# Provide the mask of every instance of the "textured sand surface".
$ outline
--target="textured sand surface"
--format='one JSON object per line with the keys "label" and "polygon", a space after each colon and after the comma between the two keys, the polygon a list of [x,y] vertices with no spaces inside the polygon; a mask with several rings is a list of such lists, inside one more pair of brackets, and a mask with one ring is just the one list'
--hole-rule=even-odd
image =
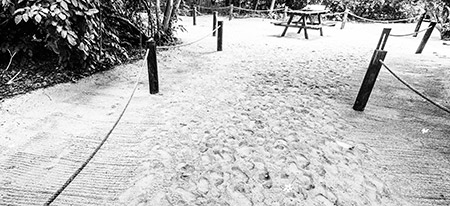
{"label": "textured sand surface", "polygon": [[[216,52],[216,39],[212,37],[190,46],[158,53],[160,80],[160,95],[149,95],[146,75],[142,78],[135,96],[124,118],[95,158],[53,204],[60,205],[409,205],[445,205],[449,203],[449,151],[448,146],[449,126],[448,116],[417,97],[393,79],[383,70],[372,97],[365,112],[354,112],[351,107],[383,27],[393,27],[392,33],[410,33],[415,24],[348,24],[345,30],[334,27],[324,29],[324,36],[320,37],[318,31],[309,31],[309,40],[291,28],[285,37],[279,38],[283,28],[273,26],[268,19],[236,19],[224,23],[224,52]],[[63,84],[6,100],[0,104],[0,205],[42,205],[66,180],[94,149],[116,120],[144,63],[138,62],[87,78],[75,84]],[[449,106],[449,47],[442,44],[436,31],[421,56],[413,54],[422,37],[390,38],[386,48],[388,52],[386,62],[444,105]],[[188,42],[198,39],[210,30],[212,16],[201,16],[196,27],[191,26],[191,19],[185,17],[183,22],[188,32],[179,34],[183,41]],[[428,140],[420,139],[420,134],[429,134]],[[414,171],[427,163],[428,169]]]}

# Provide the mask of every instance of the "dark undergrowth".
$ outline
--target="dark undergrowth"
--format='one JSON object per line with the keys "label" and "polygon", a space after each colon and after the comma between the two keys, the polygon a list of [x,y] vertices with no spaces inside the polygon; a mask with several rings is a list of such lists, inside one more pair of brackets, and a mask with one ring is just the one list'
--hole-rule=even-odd
{"label": "dark undergrowth", "polygon": [[[112,66],[99,66],[92,70],[63,69],[58,63],[58,57],[53,54],[44,54],[27,58],[16,55],[8,69],[6,69],[10,60],[9,54],[4,55],[0,55],[0,102],[17,95],[24,94],[28,92],[62,83],[72,82],[74,83],[83,78],[112,68]],[[139,50],[134,50],[131,54],[129,59],[122,63],[129,63],[138,60],[141,56]]]}

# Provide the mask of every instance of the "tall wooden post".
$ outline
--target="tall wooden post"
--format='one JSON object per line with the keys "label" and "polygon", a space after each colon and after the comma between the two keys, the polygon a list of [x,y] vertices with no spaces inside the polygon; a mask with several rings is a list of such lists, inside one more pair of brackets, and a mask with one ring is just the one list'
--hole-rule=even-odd
{"label": "tall wooden post", "polygon": [[[426,14],[426,12],[424,12],[420,17],[418,21],[415,29],[414,32],[418,32],[420,28]],[[419,36],[418,35],[418,33],[416,33],[412,36],[415,37]]]}
{"label": "tall wooden post", "polygon": [[416,52],[416,54],[421,54],[424,48],[432,33],[436,25],[436,22],[431,22],[429,27],[430,27],[426,32],[424,35],[424,36]]}
{"label": "tall wooden post", "polygon": [[344,14],[341,25],[341,29],[340,27],[341,30],[344,29],[345,25],[347,21],[348,16],[348,12],[349,12],[347,8],[344,12]]}
{"label": "tall wooden post", "polygon": [[233,17],[233,6],[234,8],[233,4],[230,5],[229,16],[229,20],[231,21]]}
{"label": "tall wooden post", "polygon": [[192,9],[193,23],[194,27],[196,24],[196,15],[197,11],[196,6],[193,6]]}
{"label": "tall wooden post", "polygon": [[217,19],[218,12],[216,11],[214,11],[213,14],[213,34],[211,35],[216,36]]}
{"label": "tall wooden post", "polygon": [[218,21],[218,27],[219,25],[217,40],[217,51],[222,51],[223,35],[223,21]]}
{"label": "tall wooden post", "polygon": [[379,60],[384,60],[386,56],[387,52],[388,51],[379,50],[375,50],[374,55],[373,53],[372,61],[369,66],[359,91],[355,102],[353,106],[353,109],[357,111],[364,111],[365,107],[367,103],[374,86],[378,75],[382,65]]}
{"label": "tall wooden post", "polygon": [[387,52],[382,49],[384,49],[391,30],[390,28],[384,28],[381,35],[375,51],[374,52],[362,83],[355,102],[352,108],[357,111],[363,111],[367,103],[371,93],[382,65],[379,61],[385,59]]}
{"label": "tall wooden post", "polygon": [[376,49],[379,50],[384,50],[386,43],[391,31],[391,28],[384,28],[381,35],[378,43]]}
{"label": "tall wooden post", "polygon": [[159,92],[158,72],[157,65],[156,46],[156,44],[154,40],[149,40],[148,45],[149,53],[147,57],[147,62],[148,72],[149,84],[150,94],[155,94]]}

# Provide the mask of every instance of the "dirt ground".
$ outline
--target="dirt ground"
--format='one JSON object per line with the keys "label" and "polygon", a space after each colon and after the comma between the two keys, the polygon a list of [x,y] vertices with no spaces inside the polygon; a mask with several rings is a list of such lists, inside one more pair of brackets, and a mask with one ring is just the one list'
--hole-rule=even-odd
{"label": "dirt ground", "polygon": [[[117,119],[140,72],[144,71],[135,96],[123,118],[102,149],[65,191],[55,200],[54,205],[325,205],[450,205],[450,126],[449,115],[422,100],[382,70],[365,112],[352,111],[352,106],[371,56],[383,28],[390,27],[395,34],[411,33],[415,24],[365,24],[349,23],[343,31],[338,26],[325,28],[323,37],[316,31],[309,31],[309,40],[291,28],[285,37],[279,38],[283,28],[274,26],[266,19],[235,19],[231,21],[221,18],[224,22],[224,51],[216,53],[216,38],[209,37],[196,44],[172,50],[162,50],[158,52],[160,91],[159,95],[149,95],[144,61],[122,66],[90,77],[73,84],[63,84],[11,98],[0,103],[0,205],[42,205],[70,176],[92,152]],[[417,88],[445,106],[450,107],[450,75],[449,46],[444,45],[435,30],[422,55],[414,54],[423,34],[418,37],[389,38],[386,48],[388,52],[386,63]],[[189,31],[178,34],[184,42],[191,42],[208,33],[212,25],[212,16],[200,16],[194,28],[189,17],[180,22]]]}

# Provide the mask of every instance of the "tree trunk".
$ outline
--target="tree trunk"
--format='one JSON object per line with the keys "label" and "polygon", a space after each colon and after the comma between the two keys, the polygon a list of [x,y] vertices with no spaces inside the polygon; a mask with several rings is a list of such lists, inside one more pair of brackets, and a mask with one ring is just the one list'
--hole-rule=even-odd
{"label": "tree trunk", "polygon": [[181,3],[181,0],[175,0],[174,5],[172,11],[172,17],[176,17],[175,18],[177,17],[179,7]]}
{"label": "tree trunk", "polygon": [[253,0],[253,6],[254,10],[257,10],[259,2],[259,0]]}
{"label": "tree trunk", "polygon": [[274,9],[275,3],[276,0],[272,0],[271,2],[270,9],[270,13],[272,13]]}
{"label": "tree trunk", "polygon": [[155,7],[156,13],[156,18],[157,30],[157,34],[160,29],[161,27],[160,17],[161,11],[160,4],[160,0],[156,0],[155,6],[156,8]]}
{"label": "tree trunk", "polygon": [[163,28],[164,32],[167,32],[169,29],[171,19],[172,15],[173,4],[173,0],[167,0],[166,5],[164,18],[163,23]]}

